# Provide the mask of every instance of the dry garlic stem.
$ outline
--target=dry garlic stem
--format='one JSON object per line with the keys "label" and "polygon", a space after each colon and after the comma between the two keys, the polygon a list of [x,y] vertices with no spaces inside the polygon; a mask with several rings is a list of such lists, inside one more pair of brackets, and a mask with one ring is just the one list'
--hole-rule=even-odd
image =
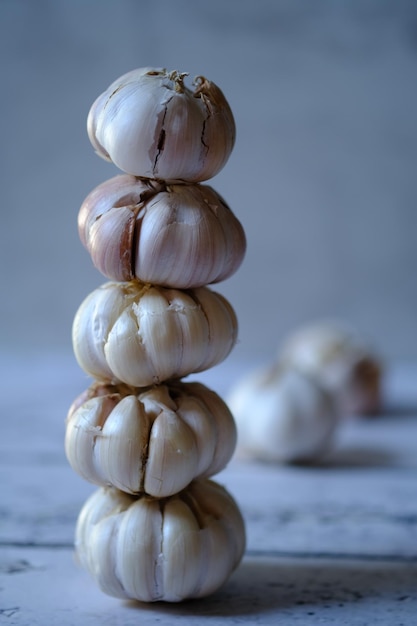
{"label": "dry garlic stem", "polygon": [[301,372],[283,367],[271,366],[253,372],[238,382],[231,392],[227,402],[236,421],[238,434],[237,451],[242,457],[253,458],[270,462],[285,463],[310,462],[319,458],[329,447],[337,422],[337,413],[331,396],[312,379]]}
{"label": "dry garlic stem", "polygon": [[94,384],[75,401],[68,414],[65,443],[66,454],[72,468],[88,481],[102,486],[111,485],[125,492],[132,493],[145,492],[156,497],[164,497],[179,492],[197,477],[208,477],[223,469],[233,454],[236,442],[236,429],[234,420],[227,406],[216,393],[199,383],[178,383],[158,386],[145,390],[133,389],[125,386]]}
{"label": "dry garlic stem", "polygon": [[311,324],[301,328],[288,337],[280,349],[278,356],[282,362],[301,369],[317,379],[326,389],[334,395],[342,413],[370,414],[378,411],[381,401],[381,389],[382,367],[378,359],[362,336],[357,332],[341,322],[322,322]]}
{"label": "dry garlic stem", "polygon": [[235,502],[225,489],[213,481],[202,480],[194,482],[184,491],[165,499],[155,499],[148,496],[136,497],[111,488],[97,490],[86,502],[78,518],[75,542],[77,556],[80,563],[96,580],[102,590],[112,596],[150,602],[161,600],[172,602],[209,595],[222,585],[241,560],[245,546],[245,533],[243,519]]}
{"label": "dry garlic stem", "polygon": [[122,382],[137,387],[143,387],[208,369],[226,358],[236,342],[237,332],[237,320],[233,308],[223,296],[205,287],[185,291],[154,286],[132,281],[119,283],[109,282],[90,293],[78,309],[73,322],[73,348],[78,363],[88,374],[101,381],[112,382]]}
{"label": "dry garlic stem", "polygon": [[168,180],[185,180],[191,182],[198,182],[212,178],[221,170],[233,149],[235,138],[235,124],[231,110],[221,90],[213,83],[202,77],[196,77],[194,92],[184,85],[185,74],[176,71],[168,72],[164,69],[140,68],[122,76],[115,81],[99,96],[90,109],[87,124],[89,138],[99,155],[111,161],[123,171],[138,176]]}
{"label": "dry garlic stem", "polygon": [[242,226],[222,198],[210,186],[194,184],[171,185],[147,179],[141,179],[128,175],[119,175],[101,184],[88,195],[81,207],[78,218],[79,233],[81,240],[91,255],[94,264],[104,275],[113,280],[126,281],[136,278],[144,282],[179,288],[197,287],[226,279],[238,269],[244,257],[246,242]]}

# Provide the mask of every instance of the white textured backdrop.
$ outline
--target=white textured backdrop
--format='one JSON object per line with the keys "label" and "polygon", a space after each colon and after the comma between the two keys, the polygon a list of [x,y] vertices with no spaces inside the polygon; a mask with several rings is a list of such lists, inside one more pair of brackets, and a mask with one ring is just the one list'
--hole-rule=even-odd
{"label": "white textured backdrop", "polygon": [[284,335],[299,324],[320,317],[342,317],[367,334],[387,359],[417,359],[417,121],[417,2],[402,0],[333,0],[218,0],[190,2],[186,0],[88,0],[0,0],[1,127],[1,229],[1,350],[17,352],[49,350],[72,351],[70,333],[73,315],[84,297],[105,280],[93,267],[77,236],[76,222],[79,205],[92,188],[118,171],[95,155],[86,135],[85,122],[89,107],[98,94],[119,75],[137,66],[154,65],[204,75],[218,83],[228,98],[236,118],[239,138],[228,164],[210,184],[224,196],[245,227],[248,240],[247,258],[235,276],[216,287],[233,303],[240,321],[240,343],[235,349],[235,358],[270,358]]}

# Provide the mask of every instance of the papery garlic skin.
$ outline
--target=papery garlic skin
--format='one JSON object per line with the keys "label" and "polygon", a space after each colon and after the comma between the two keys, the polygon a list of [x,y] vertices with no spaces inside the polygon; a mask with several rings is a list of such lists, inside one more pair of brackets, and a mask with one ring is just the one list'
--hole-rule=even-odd
{"label": "papery garlic skin", "polygon": [[148,496],[133,496],[112,488],[101,488],[88,499],[80,513],[76,526],[75,545],[78,561],[93,577],[104,592],[112,596],[148,602],[161,601],[178,602],[188,598],[203,597],[213,592],[225,582],[242,558],[246,539],[243,519],[235,501],[223,487],[211,480],[200,480],[191,483],[187,489],[166,499],[155,499]]}
{"label": "papery garlic skin", "polygon": [[157,68],[140,68],[127,73],[115,80],[94,102],[88,115],[87,126],[89,139],[99,155],[112,162],[126,173],[156,179],[200,182],[214,177],[224,166],[234,146],[236,130],[233,115],[229,105],[221,90],[212,82],[202,77],[196,77],[194,91],[184,86],[185,73]]}
{"label": "papery garlic skin", "polygon": [[111,178],[97,187],[86,197],[79,211],[78,224],[80,239],[91,255],[94,265],[107,277],[113,280],[126,281],[134,279],[159,285],[185,289],[222,281],[234,274],[242,262],[246,248],[246,240],[243,228],[221,196],[207,185],[193,184],[180,184],[167,185],[161,181],[137,178],[126,174]]}
{"label": "papery garlic skin", "polygon": [[286,338],[279,350],[278,359],[289,366],[298,368],[315,377],[321,385],[334,395],[342,414],[372,414],[377,412],[381,406],[382,365],[379,359],[361,335],[355,330],[344,323],[336,321],[324,321],[307,325],[297,330]]}
{"label": "papery garlic skin", "polygon": [[79,308],[74,318],[72,337],[75,356],[81,368],[97,380],[116,383],[121,382],[137,387],[143,387],[208,369],[224,360],[235,344],[237,337],[237,320],[233,308],[223,296],[205,287],[184,291],[153,286],[133,281],[106,283],[89,294]]}
{"label": "papery garlic skin", "polygon": [[226,401],[236,421],[238,433],[237,454],[243,458],[251,458],[276,463],[301,463],[317,461],[330,447],[338,420],[338,414],[332,397],[311,378],[296,370],[274,365],[256,370],[240,380],[231,391]]}
{"label": "papery garlic skin", "polygon": [[94,384],[75,401],[69,411],[66,424],[65,449],[67,458],[73,470],[90,482],[103,486],[111,485],[127,493],[138,493],[143,492],[156,497],[165,497],[181,491],[194,479],[214,475],[225,467],[233,454],[236,443],[236,426],[228,407],[218,395],[200,383],[177,383],[161,385],[146,390],[129,388],[123,385]]}

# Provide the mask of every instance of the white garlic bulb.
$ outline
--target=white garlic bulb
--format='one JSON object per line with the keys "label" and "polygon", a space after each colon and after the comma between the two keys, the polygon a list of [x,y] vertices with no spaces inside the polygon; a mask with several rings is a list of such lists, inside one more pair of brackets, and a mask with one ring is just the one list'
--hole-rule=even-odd
{"label": "white garlic bulb", "polygon": [[144,387],[207,369],[222,361],[229,353],[235,344],[237,336],[237,320],[233,308],[223,296],[205,287],[185,291],[154,286],[136,281],[106,283],[89,294],[79,308],[74,318],[72,337],[75,356],[81,368],[94,378],[108,382],[122,382],[137,387]]}
{"label": "white garlic bulb", "polygon": [[164,497],[181,491],[195,478],[213,475],[223,469],[233,454],[236,442],[236,426],[228,407],[216,393],[199,383],[178,383],[153,387],[146,390],[130,388],[124,385],[112,385],[94,384],[75,401],[69,411],[66,426],[65,449],[68,460],[73,469],[88,481],[103,486],[111,485],[125,492],[132,493],[144,492],[156,497]]}
{"label": "white garlic bulb", "polygon": [[241,514],[234,500],[225,489],[213,481],[207,479],[192,482],[186,490],[165,499],[157,499],[144,495],[136,497],[112,488],[101,488],[88,499],[80,513],[76,528],[75,544],[78,561],[93,577],[104,592],[112,596],[149,602],[160,601],[177,602],[189,598],[203,597],[213,592],[223,584],[241,560],[245,547],[245,529]]}
{"label": "white garlic bulb", "polygon": [[242,458],[251,458],[278,463],[310,462],[318,459],[328,448],[331,443],[337,422],[337,413],[331,396],[314,381],[303,373],[293,369],[273,365],[252,372],[237,383],[226,400],[236,421],[238,434],[237,451]]}
{"label": "white garlic bulb", "polygon": [[185,73],[147,67],[134,70],[118,78],[96,99],[89,112],[87,123],[88,134],[91,142],[99,155],[111,161],[124,172],[138,176],[167,180],[183,180],[191,182],[198,182],[212,178],[222,169],[232,151],[235,140],[235,124],[231,110],[221,90],[212,82],[201,76],[196,78],[194,91],[184,86]]}
{"label": "white garlic bulb", "polygon": [[126,281],[136,278],[141,281],[178,288],[197,287],[226,279],[238,269],[245,255],[246,241],[242,226],[222,198],[210,186],[195,184],[167,185],[163,182],[126,175],[119,175],[102,183],[87,196],[80,209],[78,220],[79,233],[81,240],[91,255],[94,264],[104,275],[113,280]]}
{"label": "white garlic bulb", "polygon": [[334,395],[342,413],[370,414],[378,411],[381,401],[381,389],[382,367],[379,360],[365,340],[359,333],[342,322],[333,321],[323,321],[304,326],[297,330],[286,339],[279,351],[278,355],[282,362],[301,369],[317,379],[326,389]]}

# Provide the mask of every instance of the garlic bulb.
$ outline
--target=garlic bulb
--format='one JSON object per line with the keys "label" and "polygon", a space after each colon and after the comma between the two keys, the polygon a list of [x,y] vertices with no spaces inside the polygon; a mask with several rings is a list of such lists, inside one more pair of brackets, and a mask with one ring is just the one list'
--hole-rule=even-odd
{"label": "garlic bulb", "polygon": [[236,421],[238,434],[237,451],[240,456],[278,463],[286,463],[309,462],[318,459],[330,445],[337,422],[337,413],[331,396],[308,376],[296,370],[274,365],[260,369],[243,378],[231,391],[227,401]]}
{"label": "garlic bulb", "polygon": [[155,499],[145,495],[136,497],[111,488],[101,488],[88,499],[80,513],[77,523],[75,540],[76,554],[80,564],[95,578],[101,590],[112,596],[150,602],[161,600],[171,602],[177,602],[189,598],[203,597],[213,592],[223,584],[241,560],[245,546],[245,532],[243,520],[235,501],[225,489],[213,481],[201,480],[191,483],[187,489],[166,499]]}
{"label": "garlic bulb", "polygon": [[128,175],[119,175],[102,183],[89,194],[80,208],[78,219],[79,234],[82,242],[90,253],[94,264],[104,275],[113,280],[126,281],[136,278],[141,281],[178,288],[197,287],[226,279],[238,269],[244,257],[246,241],[242,226],[222,198],[210,186],[195,184],[170,185],[148,179],[141,179]]}
{"label": "garlic bulb", "polygon": [[110,385],[94,384],[75,401],[68,414],[65,443],[66,454],[72,468],[88,481],[102,486],[111,485],[127,493],[144,492],[156,497],[164,497],[180,491],[196,478],[215,474],[224,468],[233,454],[236,442],[236,429],[234,420],[227,406],[216,393],[199,383],[178,383],[158,386],[145,390],[134,389],[121,385]]}
{"label": "garlic bulb", "polygon": [[279,352],[279,356],[282,361],[292,366],[302,369],[314,377],[336,397],[341,413],[371,414],[379,410],[381,399],[381,388],[382,368],[380,362],[360,334],[343,323],[330,321],[311,324],[301,328],[288,337]]}
{"label": "garlic bulb", "polygon": [[121,382],[138,387],[143,387],[208,369],[226,358],[236,342],[237,332],[237,320],[233,308],[223,296],[205,287],[185,291],[153,286],[135,281],[106,283],[88,295],[74,317],[72,338],[75,356],[81,368],[94,378],[108,382]]}
{"label": "garlic bulb", "polygon": [[233,148],[235,140],[235,124],[231,110],[221,90],[212,82],[201,76],[195,78],[193,91],[185,86],[184,77],[188,74],[146,67],[134,70],[118,78],[96,99],[89,112],[87,123],[88,134],[91,142],[99,155],[112,162],[123,171],[138,176],[168,180],[183,180],[191,182],[199,182],[214,177],[224,166]]}

